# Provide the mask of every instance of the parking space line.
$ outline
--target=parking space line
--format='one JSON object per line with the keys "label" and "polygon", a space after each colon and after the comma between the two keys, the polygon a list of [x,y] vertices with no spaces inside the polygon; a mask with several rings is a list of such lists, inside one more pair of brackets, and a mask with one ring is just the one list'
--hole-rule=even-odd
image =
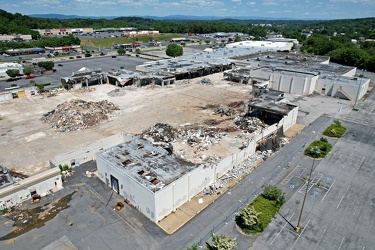
{"label": "parking space line", "polygon": [[358,172],[362,164],[365,159],[365,156],[363,156],[363,158],[358,167],[356,173]]}
{"label": "parking space line", "polygon": [[[288,223],[286,221],[284,225],[282,228],[271,242],[270,245],[274,244],[273,243],[279,235],[284,229]],[[290,221],[293,216],[294,216],[295,212],[290,216],[291,217],[287,220]]]}
{"label": "parking space line", "polygon": [[323,197],[321,201],[319,202],[323,202],[323,201],[331,189],[334,184],[336,180],[336,178],[331,185],[328,189],[328,190],[324,196]]}
{"label": "parking space line", "polygon": [[309,219],[306,225],[303,229],[301,233],[301,234],[298,235],[298,237],[290,249],[291,250],[293,249],[298,240],[304,232],[308,225],[310,221]]}
{"label": "parking space line", "polygon": [[343,165],[343,168],[345,168],[348,163],[351,159],[354,153],[354,151],[352,151],[349,157],[345,162]]}
{"label": "parking space line", "polygon": [[327,230],[330,226],[333,219],[332,217],[327,227],[323,232],[322,236],[321,237],[318,241],[314,249],[315,250],[319,245],[319,243],[323,238],[324,237]]}
{"label": "parking space line", "polygon": [[341,199],[339,203],[336,208],[337,209],[338,209],[343,199],[348,191],[349,187],[350,189],[350,184],[347,189]]}
{"label": "parking space line", "polygon": [[340,250],[345,239],[345,238],[344,236],[338,249],[339,250]]}

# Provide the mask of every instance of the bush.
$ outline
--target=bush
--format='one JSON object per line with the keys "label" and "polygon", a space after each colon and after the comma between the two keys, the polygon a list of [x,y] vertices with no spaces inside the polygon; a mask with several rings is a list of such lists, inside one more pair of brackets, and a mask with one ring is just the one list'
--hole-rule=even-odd
{"label": "bush", "polygon": [[278,210],[280,209],[281,205],[275,200],[269,200],[263,197],[264,196],[259,196],[249,205],[253,206],[256,211],[261,211],[261,213],[258,218],[258,223],[254,226],[253,226],[252,230],[256,232],[262,232],[268,225],[272,220]]}
{"label": "bush", "polygon": [[37,84],[37,86],[39,90],[43,90],[44,88],[44,84]]}
{"label": "bush", "polygon": [[[326,138],[322,138],[319,140],[314,141],[305,149],[304,154],[311,157],[316,158],[323,158],[329,153],[332,148],[332,146],[328,141]],[[318,154],[317,152],[318,150]]]}
{"label": "bush", "polygon": [[7,208],[2,209],[0,210],[0,214],[5,214],[9,212],[9,209]]}
{"label": "bush", "polygon": [[18,84],[13,83],[9,86],[14,87],[18,86],[16,85]]}
{"label": "bush", "polygon": [[270,200],[274,200],[278,202],[278,203],[282,202],[282,204],[285,200],[284,196],[284,192],[280,189],[275,186],[271,185],[266,185],[263,190],[262,196],[267,199]]}
{"label": "bush", "polygon": [[61,172],[64,171],[69,171],[72,169],[69,167],[70,166],[66,164],[62,165],[60,163],[59,168]]}
{"label": "bush", "polygon": [[327,128],[323,133],[323,135],[336,138],[341,138],[346,131],[346,127],[342,126],[340,121],[337,120]]}

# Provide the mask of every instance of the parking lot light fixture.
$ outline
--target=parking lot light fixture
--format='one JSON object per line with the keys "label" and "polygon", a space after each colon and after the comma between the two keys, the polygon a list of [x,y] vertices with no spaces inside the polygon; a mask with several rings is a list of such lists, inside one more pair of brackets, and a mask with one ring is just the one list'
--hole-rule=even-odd
{"label": "parking lot light fixture", "polygon": [[313,161],[310,172],[307,182],[307,184],[303,200],[301,210],[299,215],[298,222],[296,228],[296,229],[297,234],[300,230],[300,223],[304,206],[307,194],[310,184],[312,172],[314,167],[315,159],[319,157],[320,153],[320,149],[317,147],[315,147],[314,150],[315,151],[314,154]]}

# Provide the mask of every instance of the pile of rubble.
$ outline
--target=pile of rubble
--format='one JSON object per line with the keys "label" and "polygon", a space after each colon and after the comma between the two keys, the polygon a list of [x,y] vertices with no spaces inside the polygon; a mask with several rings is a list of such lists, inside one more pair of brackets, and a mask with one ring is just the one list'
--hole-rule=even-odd
{"label": "pile of rubble", "polygon": [[256,153],[250,156],[245,160],[222,176],[214,183],[204,189],[202,193],[203,195],[207,195],[220,194],[222,188],[227,187],[230,183],[236,179],[241,179],[247,175],[255,169],[259,164],[263,162],[265,155],[267,155],[267,157],[273,153],[269,151],[260,152],[262,151],[257,151]]}
{"label": "pile of rubble", "polygon": [[237,114],[237,110],[233,108],[227,107],[229,106],[220,105],[214,108],[214,113],[219,115],[221,116],[225,115],[226,116],[232,116],[236,114]]}
{"label": "pile of rubble", "polygon": [[179,129],[178,130],[178,139],[192,147],[198,145],[198,151],[205,150],[207,150],[209,146],[219,142],[221,139],[221,134],[217,132],[214,130],[209,130],[198,127],[185,126]]}
{"label": "pile of rubble", "polygon": [[122,89],[117,89],[110,91],[108,94],[108,96],[112,97],[116,97],[125,95],[126,92]]}
{"label": "pile of rubble", "polygon": [[203,78],[199,83],[203,85],[213,85],[212,81],[208,78]]}
{"label": "pile of rubble", "polygon": [[177,135],[177,130],[170,125],[169,124],[161,123],[157,123],[152,127],[150,128],[145,132],[143,134],[144,137],[151,137],[154,142],[163,142],[168,143],[174,141]]}
{"label": "pile of rubble", "polygon": [[69,131],[82,130],[87,128],[98,124],[103,121],[108,119],[108,114],[116,110],[120,110],[114,104],[105,100],[97,102],[89,102],[79,99],[75,99],[68,102],[68,101],[58,105],[55,109],[47,113],[42,116],[41,120],[51,125],[58,132],[65,132]]}
{"label": "pile of rubble", "polygon": [[234,118],[234,122],[236,126],[237,126],[241,129],[246,131],[250,133],[257,132],[261,132],[266,126],[259,118],[253,117],[244,117],[238,116]]}

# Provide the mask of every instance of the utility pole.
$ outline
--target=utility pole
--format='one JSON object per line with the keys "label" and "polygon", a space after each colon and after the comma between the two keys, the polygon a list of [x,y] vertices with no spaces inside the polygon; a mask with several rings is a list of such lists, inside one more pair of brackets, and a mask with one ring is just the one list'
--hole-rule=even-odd
{"label": "utility pole", "polygon": [[[300,213],[298,221],[296,228],[295,227],[297,234],[300,230],[300,223],[304,206],[306,198],[310,183],[314,165],[316,157],[314,157],[308,180],[304,197]],[[319,157],[320,151],[318,147],[315,147],[315,153],[314,155]]]}

